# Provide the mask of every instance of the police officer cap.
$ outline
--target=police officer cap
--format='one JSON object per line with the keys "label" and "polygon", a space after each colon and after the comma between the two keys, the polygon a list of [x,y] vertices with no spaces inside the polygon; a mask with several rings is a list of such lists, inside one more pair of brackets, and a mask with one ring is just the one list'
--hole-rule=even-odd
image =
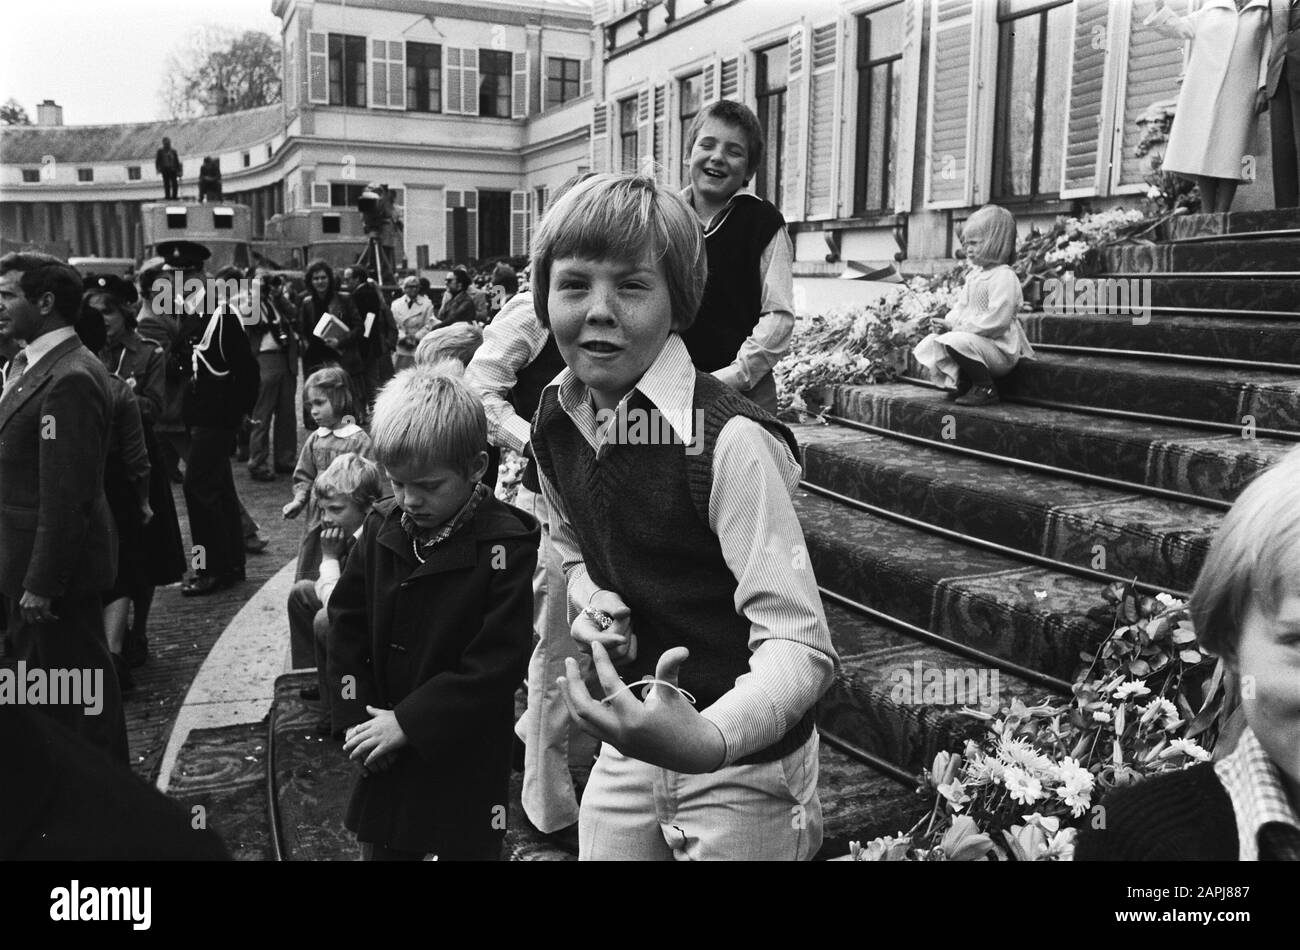
{"label": "police officer cap", "polygon": [[104,274],[102,275],[93,275],[83,278],[83,290],[90,292],[99,292],[106,293],[118,300],[128,304],[138,303],[138,293],[133,283],[114,274]]}
{"label": "police officer cap", "polygon": [[212,253],[205,245],[189,240],[178,239],[159,242],[156,251],[167,267],[173,270],[187,270],[200,268],[210,257]]}

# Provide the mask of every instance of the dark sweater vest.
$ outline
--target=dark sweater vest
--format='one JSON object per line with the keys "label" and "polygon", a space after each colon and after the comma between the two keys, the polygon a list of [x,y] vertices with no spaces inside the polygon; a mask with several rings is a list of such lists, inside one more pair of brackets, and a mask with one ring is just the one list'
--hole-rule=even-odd
{"label": "dark sweater vest", "polygon": [[[654,672],[659,655],[673,646],[687,646],[691,655],[680,670],[679,685],[693,695],[701,712],[734,687],[736,679],[748,671],[750,623],[733,606],[737,582],[724,560],[720,542],[708,524],[714,445],[725,423],[738,414],[753,419],[787,442],[798,459],[798,446],[791,431],[748,400],[709,375],[697,372],[693,404],[696,427],[703,411],[703,450],[691,455],[675,436],[672,444],[605,444],[598,457],[558,401],[558,386],[545,389],[534,425],[532,444],[538,464],[560,494],[594,584],[618,593],[629,606],[638,643],[637,659],[619,672],[627,683]],[[737,764],[773,761],[800,747],[812,732],[813,715],[811,710],[775,744],[738,760]],[[651,410],[651,403],[637,390],[629,401],[629,409]]]}
{"label": "dark sweater vest", "polygon": [[[547,342],[536,358],[517,373],[515,385],[508,396],[508,400],[518,416],[531,422],[536,412],[543,388],[566,366],[552,334],[548,334]],[[522,478],[523,486],[534,492],[541,492],[535,464],[530,464],[525,468]]]}
{"label": "dark sweater vest", "polygon": [[724,221],[706,236],[708,272],[704,294],[694,324],[681,335],[696,367],[705,372],[713,372],[732,363],[742,344],[752,332],[761,314],[763,285],[760,267],[762,253],[778,230],[786,226],[781,214],[770,202],[745,194],[737,196]]}
{"label": "dark sweater vest", "polygon": [[[1101,860],[1120,861],[1162,860],[1177,861],[1237,861],[1239,856],[1236,822],[1231,800],[1214,771],[1213,764],[1206,762],[1179,771],[1160,774],[1111,792],[1100,803],[1105,812],[1089,815],[1082,828],[1075,850],[1075,861]],[[1096,815],[1105,819],[1103,828],[1093,827]]]}

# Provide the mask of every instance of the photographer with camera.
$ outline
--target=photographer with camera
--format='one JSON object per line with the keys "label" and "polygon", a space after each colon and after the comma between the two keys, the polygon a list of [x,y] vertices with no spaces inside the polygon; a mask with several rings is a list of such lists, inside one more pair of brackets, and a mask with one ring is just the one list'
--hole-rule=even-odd
{"label": "photographer with camera", "polygon": [[249,342],[258,362],[260,377],[259,393],[252,414],[248,466],[251,477],[257,481],[272,482],[277,474],[292,474],[297,458],[295,396],[298,360],[298,341],[293,327],[294,317],[288,311],[281,289],[282,278],[259,271],[256,277],[259,319],[248,327]]}

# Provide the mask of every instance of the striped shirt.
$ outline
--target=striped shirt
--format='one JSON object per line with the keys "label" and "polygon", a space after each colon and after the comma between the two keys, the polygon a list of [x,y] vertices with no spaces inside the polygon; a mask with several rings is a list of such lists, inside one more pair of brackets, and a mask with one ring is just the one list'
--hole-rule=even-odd
{"label": "striped shirt", "polygon": [[1300,817],[1291,802],[1279,771],[1250,728],[1246,728],[1232,752],[1214,764],[1215,772],[1231,799],[1236,821],[1239,845],[1239,861],[1255,861],[1260,859],[1260,838],[1266,826],[1282,826],[1268,831],[1270,836],[1280,832],[1294,841],[1300,833]]}
{"label": "striped shirt", "polygon": [[[799,523],[790,499],[802,471],[785,443],[752,420],[736,416],[721,429],[714,450],[713,475],[708,514],[709,528],[717,535],[725,562],[736,580],[734,603],[737,613],[749,620],[749,672],[737,678],[735,686],[702,713],[719,728],[727,748],[724,765],[771,745],[796,724],[830,686],[838,662]],[[695,372],[683,341],[674,333],[636,386],[688,446],[694,437],[693,405]],[[555,512],[551,538],[563,561],[570,600],[578,608],[585,606],[599,589],[589,577],[562,499],[548,479],[542,474],[542,493]],[[597,430],[596,414],[586,386],[567,368],[556,378],[559,404],[594,450],[618,437],[617,433]]]}

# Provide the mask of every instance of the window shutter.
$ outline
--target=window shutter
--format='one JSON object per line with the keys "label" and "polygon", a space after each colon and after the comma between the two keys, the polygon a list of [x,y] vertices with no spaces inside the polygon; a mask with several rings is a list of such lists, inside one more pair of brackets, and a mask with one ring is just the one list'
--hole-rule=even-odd
{"label": "window shutter", "polygon": [[805,89],[806,85],[804,63],[805,29],[800,25],[793,28],[789,36],[789,74],[787,84],[785,118],[785,165],[782,176],[783,182],[782,211],[787,221],[801,220],[803,213],[803,178],[805,150],[802,146],[804,141]]}
{"label": "window shutter", "polygon": [[390,109],[401,110],[406,110],[405,92],[406,93],[405,45],[404,41],[388,41],[388,104]]}
{"label": "window shutter", "polygon": [[717,79],[718,61],[714,56],[705,65],[702,76],[702,87],[701,100],[703,105],[708,105],[715,101],[718,97],[717,91],[718,87]]}
{"label": "window shutter", "polygon": [[326,182],[313,182],[311,185],[311,197],[312,205],[317,206],[330,206],[330,185]]}
{"label": "window shutter", "polygon": [[638,174],[655,175],[652,143],[651,106],[651,91],[648,87],[639,91],[637,105],[637,143],[638,167],[634,170]]}
{"label": "window shutter", "polygon": [[528,113],[528,55],[527,51],[512,53],[512,79],[511,112],[512,118],[526,118]]}
{"label": "window shutter", "polygon": [[667,100],[667,92],[665,84],[659,84],[654,87],[653,100],[653,129],[652,156],[654,164],[654,175],[659,182],[666,184],[669,180],[666,166]]}
{"label": "window shutter", "polygon": [[308,102],[319,104],[328,104],[329,87],[328,82],[328,34],[321,32],[308,32]]}
{"label": "window shutter", "polygon": [[584,59],[580,61],[580,95],[587,95],[591,93],[592,89],[592,73],[591,68],[592,64],[590,59]]}
{"label": "window shutter", "polygon": [[1137,121],[1153,103],[1177,100],[1178,82],[1184,66],[1183,43],[1152,28],[1144,28],[1136,16],[1129,25],[1120,99],[1122,120],[1116,132],[1120,154],[1115,160],[1112,175],[1116,176],[1112,190],[1133,191],[1146,189],[1147,158],[1137,156],[1135,149],[1142,133]]}
{"label": "window shutter", "polygon": [[719,98],[735,100],[739,99],[739,61],[736,57],[721,61]]}
{"label": "window shutter", "polygon": [[1102,157],[1109,155],[1109,137],[1105,118],[1107,39],[1109,8],[1108,4],[1084,4],[1075,6],[1075,23],[1062,174],[1061,198],[1093,196],[1106,185]]}
{"label": "window shutter", "polygon": [[478,91],[479,87],[478,52],[476,48],[462,48],[461,92],[463,112],[468,115],[479,115]]}
{"label": "window shutter", "polygon": [[[461,77],[462,67],[462,49],[450,46],[445,48],[444,57],[444,112],[451,114],[460,114],[464,112]],[[448,195],[459,194],[449,191]]]}
{"label": "window shutter", "polygon": [[922,0],[905,0],[901,70],[901,87],[899,91],[898,142],[897,154],[893,156],[895,173],[894,209],[897,213],[910,211],[916,134],[922,61],[921,56],[923,11]]}
{"label": "window shutter", "polygon": [[593,172],[600,173],[608,171],[609,167],[609,104],[602,102],[594,104],[591,132],[591,154],[590,167]]}
{"label": "window shutter", "polygon": [[445,204],[446,208],[445,215],[445,252],[443,256],[445,260],[454,261],[455,256],[454,237],[454,209],[462,206],[463,195],[461,191],[448,189],[445,194]]}
{"label": "window shutter", "polygon": [[463,192],[463,205],[467,210],[467,225],[469,232],[469,256],[471,260],[477,260],[479,256],[479,239],[477,209],[477,190],[467,190]]}
{"label": "window shutter", "polygon": [[833,185],[835,162],[835,97],[838,32],[835,22],[812,29],[810,67],[808,75],[809,116],[807,142],[807,162],[808,174],[805,212],[808,218],[833,216]]}
{"label": "window shutter", "polygon": [[524,256],[528,254],[531,234],[531,193],[525,190],[513,190],[511,194],[511,215],[510,252],[511,256]]}
{"label": "window shutter", "polygon": [[926,171],[926,200],[930,207],[962,207],[972,203],[971,157],[969,144],[972,133],[969,120],[973,112],[971,83],[972,51],[974,36],[974,5],[972,0],[932,0],[931,34],[932,52],[930,57],[928,127],[927,140],[930,159]]}

